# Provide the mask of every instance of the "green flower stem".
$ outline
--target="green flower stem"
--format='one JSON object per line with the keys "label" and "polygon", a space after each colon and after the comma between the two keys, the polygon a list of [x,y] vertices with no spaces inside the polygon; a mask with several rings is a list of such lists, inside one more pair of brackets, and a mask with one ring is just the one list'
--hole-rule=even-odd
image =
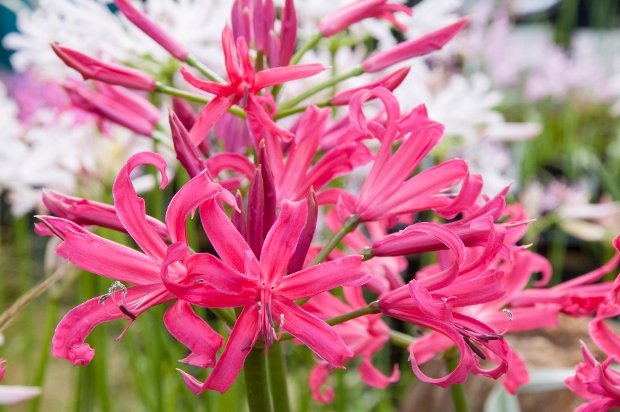
{"label": "green flower stem", "polygon": [[285,360],[281,342],[274,342],[269,349],[268,356],[268,368],[269,384],[274,412],[290,412],[290,404],[287,383],[287,376]]}
{"label": "green flower stem", "polygon": [[407,348],[417,340],[413,337],[404,333],[394,330],[389,330],[389,334],[391,342],[396,345],[405,348]]}
{"label": "green flower stem", "polygon": [[65,264],[41,282],[33,287],[19,298],[7,309],[0,315],[0,332],[2,332],[29,304],[46,291],[53,285],[68,274],[73,267],[71,264]]}
{"label": "green flower stem", "polygon": [[270,397],[266,366],[267,366],[265,350],[261,345],[256,345],[251,351],[245,361],[244,368],[244,372],[249,410],[251,412],[273,412]]}
{"label": "green flower stem", "polygon": [[283,103],[280,107],[281,110],[285,110],[290,109],[294,107],[306,99],[318,93],[323,90],[331,87],[347,79],[354,77],[359,76],[364,73],[363,67],[357,67],[349,71],[333,77],[315,86],[308,89],[296,97],[288,101]]}
{"label": "green flower stem", "polygon": [[346,235],[356,229],[360,222],[360,217],[356,215],[350,215],[345,221],[340,229],[328,242],[321,251],[315,258],[311,263],[311,265],[315,265],[323,261],[329,254],[340,242]]}
{"label": "green flower stem", "polygon": [[305,53],[315,47],[318,43],[323,37],[322,33],[319,32],[308,40],[305,44],[303,44],[291,58],[290,65],[294,65],[300,62]]}
{"label": "green flower stem", "polygon": [[[366,306],[355,310],[326,320],[325,322],[329,325],[333,326],[353,319],[372,314],[380,313],[379,301],[373,301]],[[279,342],[289,340],[293,338],[290,334],[285,333],[280,336]]]}
{"label": "green flower stem", "polygon": [[[210,100],[201,95],[190,92],[170,86],[166,85],[162,83],[158,82],[155,90],[161,93],[167,94],[173,96],[180,97],[193,102],[204,104],[208,104]],[[228,109],[229,114],[230,113],[241,118],[246,118],[246,113],[242,108],[235,106]]]}
{"label": "green flower stem", "polygon": [[220,83],[224,83],[226,81],[221,78],[218,74],[208,67],[199,61],[193,56],[189,55],[185,61],[185,62],[199,71],[199,72],[210,80]]}
{"label": "green flower stem", "polygon": [[[309,107],[307,106],[298,106],[300,107],[296,107],[284,110],[278,111],[274,118],[276,120],[284,118],[293,115],[303,112]],[[332,106],[331,101],[325,101],[314,105],[321,108],[325,107],[329,107]]]}
{"label": "green flower stem", "polygon": [[[31,383],[31,386],[42,387],[44,382],[51,352],[49,346],[56,326],[58,313],[59,301],[59,297],[53,297],[49,299],[49,303],[46,309],[46,315],[45,328],[43,338],[43,344],[41,347],[39,355],[39,361],[36,367],[34,377]],[[38,412],[41,406],[42,396],[39,396],[34,398],[30,404],[30,412]]]}
{"label": "green flower stem", "polygon": [[[466,395],[463,384],[455,384],[450,386],[450,390],[453,401],[454,407],[456,412],[469,412],[469,409]],[[456,350],[453,348],[446,352],[444,356],[444,360],[449,371],[453,371],[457,366],[459,362],[459,356]]]}

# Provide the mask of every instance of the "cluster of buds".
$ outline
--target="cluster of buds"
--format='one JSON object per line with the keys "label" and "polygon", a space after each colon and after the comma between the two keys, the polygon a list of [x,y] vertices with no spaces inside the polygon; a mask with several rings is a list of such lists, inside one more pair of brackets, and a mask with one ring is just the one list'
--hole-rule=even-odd
{"label": "cluster of buds", "polygon": [[[468,24],[466,19],[366,58],[359,67],[311,88],[288,101],[280,101],[279,89],[289,81],[308,78],[325,70],[322,64],[297,64],[305,51],[363,19],[382,18],[402,28],[394,14],[412,12],[408,7],[383,0],[364,0],[350,5],[322,19],[316,36],[296,51],[296,8],[290,0],[278,11],[271,0],[236,0],[231,13],[232,26],[222,32],[225,78],[202,63],[127,0],[116,0],[119,11],[183,64],[179,72],[189,85],[207,93],[208,97],[174,88],[134,69],[99,60],[54,43],[54,51],[68,65],[96,83],[95,89],[73,82],[65,85],[75,105],[150,137],[161,119],[145,98],[124,88],[176,96],[169,118],[171,139],[178,159],[190,177],[171,198],[163,222],[146,214],[144,202],[132,187],[131,172],[145,165],[152,165],[161,173],[161,189],[168,185],[167,162],[157,153],[143,152],[132,157],[118,174],[113,189],[113,206],[47,191],[43,198],[53,216],[39,216],[38,233],[61,238],[57,253],[81,269],[121,282],[102,297],[95,297],[70,311],[59,324],[53,339],[53,354],[81,366],[90,362],[95,352],[84,340],[94,327],[103,322],[126,318],[130,325],[152,306],[171,303],[162,320],[169,333],[192,352],[181,362],[211,370],[204,382],[182,370],[183,380],[195,394],[208,390],[225,391],[232,385],[250,353],[290,339],[311,349],[320,360],[309,378],[315,399],[329,402],[334,392],[326,386],[329,372],[359,357],[361,378],[370,386],[382,388],[400,378],[398,367],[387,377],[372,364],[372,356],[389,342],[407,347],[413,372],[422,381],[444,387],[463,382],[470,373],[500,379],[512,394],[529,379],[523,361],[504,339],[504,333],[554,326],[560,314],[589,315],[597,311],[594,303],[608,302],[608,310],[599,309],[594,327],[607,345],[618,347],[601,324],[616,308],[611,283],[591,285],[619,259],[573,283],[545,289],[551,273],[547,260],[520,244],[529,220],[519,206],[506,205],[506,190],[491,198],[481,195],[483,183],[461,158],[434,164],[429,154],[443,136],[443,126],[429,118],[424,105],[404,113],[392,92],[409,72],[406,66],[362,86],[336,93],[325,103],[303,106],[303,101],[349,77],[378,72],[441,48]],[[460,353],[458,364],[443,377],[429,377],[419,366],[452,346]],[[213,136],[237,133],[229,116],[242,123],[250,138],[245,154],[219,150]],[[101,226],[129,234],[138,250],[95,235],[88,226]],[[336,183],[364,165],[372,165],[358,192]],[[196,210],[209,246],[191,244],[188,219]],[[196,306],[211,311],[231,329],[224,338],[195,310]],[[389,328],[388,317],[425,329],[420,338]],[[406,276],[407,257],[428,254],[433,262]],[[322,220],[333,234],[326,242],[319,238],[316,226]],[[535,273],[544,273],[534,289],[525,289]],[[196,114],[190,102],[204,104]],[[280,118],[299,116],[292,122],[280,122]],[[367,115],[372,106],[380,108],[374,116]],[[331,291],[342,289],[342,299]]]}

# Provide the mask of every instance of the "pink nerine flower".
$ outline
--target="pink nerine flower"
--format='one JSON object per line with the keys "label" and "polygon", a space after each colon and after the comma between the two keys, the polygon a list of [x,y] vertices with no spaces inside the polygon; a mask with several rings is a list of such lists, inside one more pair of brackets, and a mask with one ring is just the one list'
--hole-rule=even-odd
{"label": "pink nerine flower", "polygon": [[[467,165],[463,160],[453,159],[427,169],[412,177],[412,173],[424,158],[439,141],[443,133],[443,126],[429,119],[423,106],[416,108],[409,114],[401,118],[398,102],[392,93],[381,87],[369,91],[361,91],[352,99],[350,107],[350,119],[352,124],[368,136],[378,138],[381,142],[381,146],[377,154],[372,168],[357,197],[343,193],[339,201],[338,208],[341,216],[358,215],[361,221],[378,220],[397,216],[403,214],[432,209],[441,215],[450,218],[474,204],[480,192],[482,184],[480,176],[470,175]],[[362,110],[363,102],[376,97],[385,105],[387,119],[384,124],[366,119]],[[445,191],[462,181],[460,192],[457,196],[448,196]],[[400,148],[393,152],[393,145],[401,140]]]}
{"label": "pink nerine flower", "polygon": [[102,83],[97,84],[97,92],[78,82],[65,82],[63,85],[73,105],[79,108],[125,127],[139,134],[151,137],[159,118],[159,110],[148,101],[142,97],[119,88]]}
{"label": "pink nerine flower", "polygon": [[[94,356],[94,350],[84,341],[91,330],[100,323],[118,319],[128,319],[133,322],[146,310],[156,305],[175,300],[164,316],[164,323],[169,332],[193,352],[182,361],[200,367],[212,367],[215,361],[215,355],[223,340],[206,322],[196,315],[189,303],[180,300],[167,289],[160,276],[160,269],[166,257],[168,246],[157,229],[146,216],[144,202],[136,193],[131,183],[130,174],[135,168],[145,164],[154,165],[162,174],[162,188],[168,183],[165,171],[166,164],[163,158],[157,154],[144,152],[134,155],[120,172],[113,186],[114,207],[119,221],[142,251],[136,250],[97,236],[71,221],[59,217],[45,216],[39,217],[50,231],[62,240],[56,250],[58,254],[82,269],[117,281],[106,295],[92,299],[71,310],[58,324],[52,342],[52,352],[54,356],[67,359],[78,366],[88,364]],[[166,215],[166,236],[173,242],[186,243],[186,221],[191,212],[207,198],[221,198],[234,205],[234,197],[208,178],[205,171],[192,179],[180,189],[170,202]],[[211,307],[216,307],[221,293],[211,288]],[[174,267],[169,271],[180,278],[183,274],[184,267]],[[126,282],[136,285],[126,288],[121,282]]]}
{"label": "pink nerine flower", "polygon": [[598,362],[590,352],[585,344],[582,341],[582,351],[584,362],[577,365],[575,375],[565,380],[566,386],[573,392],[579,396],[587,400],[587,403],[580,405],[574,412],[601,412],[616,408],[620,408],[620,372],[612,368],[611,364],[617,361],[615,357],[610,357],[601,363]]}
{"label": "pink nerine flower", "polygon": [[[391,383],[398,381],[400,376],[398,366],[395,366],[390,376],[386,376],[372,364],[372,356],[383,347],[389,339],[389,328],[381,319],[381,314],[374,314],[354,319],[334,326],[345,342],[353,352],[354,356],[363,358],[358,368],[362,380],[371,387],[378,388],[385,388]],[[327,319],[367,306],[366,302],[363,297],[361,288],[342,288],[346,301],[345,303],[329,293],[324,293],[314,296],[304,305],[305,309],[323,319]],[[333,389],[329,387],[321,390],[333,368],[325,362],[320,362],[313,370],[310,377],[310,384],[313,398],[318,401],[327,403],[333,400]]]}
{"label": "pink nerine flower", "polygon": [[65,64],[79,72],[85,80],[90,79],[98,80],[107,83],[135,89],[146,90],[150,91],[156,89],[156,80],[148,74],[138,70],[123,66],[98,60],[70,48],[54,43],[50,46],[56,54]]}
{"label": "pink nerine flower", "polygon": [[225,84],[209,81],[201,80],[182,67],[181,72],[187,82],[199,89],[217,96],[203,108],[195,124],[190,131],[191,138],[195,145],[200,144],[205,138],[208,132],[227,110],[235,104],[240,104],[246,111],[249,123],[257,144],[265,134],[271,134],[289,140],[293,137],[289,132],[278,127],[273,121],[271,117],[275,112],[275,104],[270,94],[259,96],[259,92],[265,88],[290,81],[312,76],[324,70],[324,66],[320,64],[308,64],[271,68],[256,72],[251,62],[248,47],[245,38],[240,37],[235,41],[231,28],[226,26],[222,34],[222,44],[229,83]]}
{"label": "pink nerine flower", "polygon": [[135,25],[164,48],[172,55],[179,60],[184,61],[187,59],[189,54],[185,47],[170,35],[164,31],[161,27],[142,12],[133,6],[129,0],[115,0],[115,4],[124,16]]}
{"label": "pink nerine flower", "polygon": [[469,21],[466,17],[454,23],[417,39],[407,40],[387,50],[377,52],[365,60],[362,64],[363,70],[370,73],[379,71],[395,64],[411,58],[424,55],[440,49],[447,43],[461,30],[467,25]]}
{"label": "pink nerine flower", "polygon": [[412,9],[404,4],[396,3],[388,3],[388,0],[360,0],[354,1],[319,20],[318,29],[324,37],[328,37],[338,33],[346,29],[353,24],[362,20],[369,18],[378,18],[387,20],[400,30],[402,31],[406,30],[406,26],[401,23],[395,18],[394,14],[398,12],[402,12],[410,16],[412,15]]}
{"label": "pink nerine flower", "polygon": [[[277,330],[286,331],[302,342],[328,363],[336,367],[342,367],[343,363],[353,355],[335,329],[295,304],[295,300],[306,298],[343,285],[351,286],[364,284],[369,278],[361,269],[361,255],[353,255],[314,266],[286,275],[289,262],[297,247],[299,239],[307,223],[307,205],[305,200],[294,202],[283,200],[278,217],[267,234],[258,257],[224,212],[218,202],[214,199],[206,202],[200,207],[202,224],[220,259],[207,253],[188,255],[187,245],[180,243],[173,244],[163,264],[161,276],[168,288],[181,298],[198,305],[203,305],[204,295],[212,287],[230,295],[220,297],[220,306],[243,307],[224,350],[215,367],[204,383],[187,374],[183,373],[186,384],[196,393],[211,389],[223,392],[229,388],[242,368],[246,358],[260,336],[267,346],[278,336]],[[181,282],[170,273],[176,262],[184,262],[188,272]]]}

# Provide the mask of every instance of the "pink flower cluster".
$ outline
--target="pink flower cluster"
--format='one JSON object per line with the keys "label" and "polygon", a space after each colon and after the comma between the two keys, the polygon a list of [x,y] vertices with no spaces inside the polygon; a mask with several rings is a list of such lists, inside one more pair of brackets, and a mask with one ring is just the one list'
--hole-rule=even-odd
{"label": "pink flower cluster", "polygon": [[[602,320],[618,314],[614,283],[595,283],[619,258],[593,273],[549,289],[543,287],[551,277],[548,260],[520,245],[528,220],[519,205],[506,205],[506,190],[491,199],[481,195],[482,177],[471,173],[466,162],[458,158],[436,164],[429,154],[442,138],[443,126],[429,118],[423,105],[403,114],[392,91],[408,73],[406,67],[367,85],[334,95],[329,106],[348,105],[347,115],[334,118],[331,108],[299,107],[297,120],[282,124],[278,91],[281,84],[315,75],[325,69],[321,64],[295,64],[296,20],[294,1],[287,1],[279,14],[271,0],[235,0],[231,16],[232,24],[221,33],[227,81],[212,73],[129,2],[116,0],[120,11],[173,55],[210,79],[204,80],[184,66],[180,74],[192,86],[211,95],[196,116],[190,104],[177,99],[170,113],[170,132],[177,158],[190,177],[171,198],[163,222],[146,214],[145,201],[137,195],[130,179],[135,170],[149,164],[160,172],[162,189],[168,185],[165,160],[158,154],[145,152],[131,157],[114,182],[112,205],[46,192],[43,200],[53,216],[40,216],[37,232],[61,238],[57,253],[80,268],[116,281],[107,294],[95,297],[70,311],[58,325],[52,344],[53,354],[81,366],[90,363],[95,352],[84,340],[99,323],[126,318],[131,326],[145,310],[160,304],[170,304],[162,320],[169,333],[191,351],[181,362],[211,370],[204,381],[181,371],[185,384],[196,394],[206,390],[226,391],[236,378],[250,352],[290,339],[311,349],[319,360],[309,379],[316,400],[329,402],[334,394],[327,384],[328,373],[360,357],[359,371],[364,382],[380,389],[400,378],[398,366],[387,376],[371,363],[374,355],[390,341],[403,341],[403,332],[390,329],[390,317],[424,329],[423,335],[406,341],[413,373],[422,381],[444,387],[464,382],[470,373],[500,379],[512,394],[528,380],[526,365],[504,339],[505,333],[555,326],[560,312],[578,316],[596,313],[591,333],[612,356],[619,352],[620,342]],[[150,136],[157,122],[147,101],[122,87],[165,93],[171,89],[142,72],[99,60],[59,45],[52,45],[58,55],[85,78],[97,80],[95,90],[78,83],[66,84],[74,104]],[[373,73],[441,48],[467,24],[466,19],[366,58],[359,72]],[[357,2],[328,16],[319,25],[320,36],[328,37],[365,18],[382,18],[399,25],[393,14],[411,10],[399,4],[370,0]],[[569,384],[576,392],[598,397],[592,402],[618,402],[618,374],[586,353],[586,364]],[[219,150],[212,133],[232,134],[237,131],[228,111],[237,113],[251,139],[245,154]],[[419,366],[453,346],[459,354],[459,364],[440,378],[426,375]],[[127,233],[139,248],[132,248],[97,236],[88,226],[100,226]],[[336,184],[364,164],[371,165],[359,191]],[[223,338],[195,308],[209,309],[231,328]],[[405,279],[406,256],[429,255],[432,261]],[[208,246],[191,244],[188,230],[192,226],[208,239]],[[319,216],[333,236],[325,243],[316,235]],[[536,273],[543,273],[533,289],[525,289]],[[197,211],[200,228],[189,218]],[[405,229],[389,233],[397,225]]]}

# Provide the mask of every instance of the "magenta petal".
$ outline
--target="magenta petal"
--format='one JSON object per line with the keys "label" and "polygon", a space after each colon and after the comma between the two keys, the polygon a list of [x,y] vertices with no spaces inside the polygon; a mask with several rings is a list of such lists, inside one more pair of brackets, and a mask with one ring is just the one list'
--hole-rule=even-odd
{"label": "magenta petal", "polygon": [[254,89],[258,91],[264,88],[283,83],[313,76],[325,70],[325,66],[321,64],[302,64],[298,65],[277,67],[263,70],[257,73],[255,78]]}
{"label": "magenta petal", "polygon": [[282,314],[284,317],[284,322],[283,329],[298,339],[311,349],[316,354],[333,366],[341,368],[346,361],[352,358],[353,354],[344,342],[336,330],[321,320],[302,309],[287,299],[280,297],[274,297],[272,301],[273,305],[273,310],[275,315]]}
{"label": "magenta petal", "polygon": [[225,348],[214,369],[208,378],[205,383],[205,387],[224,393],[232,384],[243,367],[246,358],[252,350],[257,338],[259,330],[258,326],[259,316],[258,306],[254,305],[246,306],[237,319]]}
{"label": "magenta petal", "polygon": [[595,317],[589,324],[589,332],[590,336],[593,340],[604,352],[610,356],[620,357],[620,338],[615,331],[610,328],[605,322],[605,318],[601,317]]}
{"label": "magenta petal", "polygon": [[204,368],[212,367],[215,363],[216,355],[223,342],[223,338],[208,325],[203,319],[196,315],[190,304],[184,301],[178,300],[165,312],[163,319],[165,326],[172,336],[190,349],[192,353],[180,361],[188,364]]}
{"label": "magenta petal", "polygon": [[342,286],[359,286],[369,281],[372,277],[361,268],[362,255],[352,255],[324,263],[312,266],[288,276],[284,277],[280,285],[277,289],[278,293],[283,295],[290,300],[295,300],[308,297]]}
{"label": "magenta petal", "polygon": [[312,369],[309,379],[309,383],[313,399],[318,402],[325,403],[331,403],[334,396],[334,391],[332,387],[326,386],[327,380],[332,370],[330,366],[324,363],[320,363]]}
{"label": "magenta petal", "polygon": [[192,142],[197,146],[203,142],[214,125],[233,104],[233,103],[224,97],[218,96],[208,103],[201,111],[195,123],[189,132]]}
{"label": "magenta petal", "polygon": [[169,121],[174,148],[176,155],[176,157],[191,177],[198,175],[206,166],[206,162],[201,152],[192,142],[187,129],[176,113],[171,111],[169,114]]}
{"label": "magenta petal", "polygon": [[397,364],[395,365],[391,375],[387,376],[373,366],[369,358],[364,358],[359,366],[359,372],[362,380],[370,386],[376,388],[382,389],[386,387],[390,384],[398,381],[400,377],[400,372]]}
{"label": "magenta petal", "polygon": [[158,168],[162,176],[161,187],[165,187],[168,182],[166,171],[166,162],[160,155],[153,153],[143,152],[132,156],[118,174],[113,187],[114,204],[119,219],[129,234],[145,253],[150,256],[162,259],[166,252],[166,245],[159,235],[149,224],[146,218],[145,203],[143,199],[137,195],[133,186],[130,176],[133,170],[139,166],[146,164],[152,165]]}
{"label": "magenta petal", "polygon": [[[129,319],[128,315],[120,309],[119,304],[123,304],[126,309],[136,316],[153,306],[174,298],[160,284],[131,287],[127,289],[127,295],[123,299],[120,291],[100,304],[99,296],[89,300],[76,307],[66,314],[57,326],[52,341],[52,354],[57,357],[66,359],[77,365],[87,365],[92,359],[96,351],[84,342],[94,327],[104,322],[119,319]],[[140,301],[147,295],[157,297],[140,306],[135,305]]]}
{"label": "magenta petal", "polygon": [[182,242],[187,243],[186,221],[189,215],[201,204],[208,200],[221,197],[230,205],[236,205],[236,200],[232,194],[210,179],[206,169],[185,184],[175,195],[170,202],[169,206],[166,213],[166,223],[172,242]]}
{"label": "magenta petal", "polygon": [[184,79],[191,85],[197,88],[206,92],[214,94],[217,96],[225,96],[231,94],[231,90],[230,86],[215,82],[202,80],[195,76],[184,67],[181,67],[180,72]]}
{"label": "magenta petal", "polygon": [[80,268],[93,273],[113,279],[136,284],[147,284],[159,282],[159,264],[148,256],[128,247],[115,243],[91,233],[74,223],[64,219],[49,216],[45,216],[40,219],[56,234],[63,240],[56,250],[58,254]]}
{"label": "magenta petal", "polygon": [[268,233],[262,248],[260,261],[265,283],[272,284],[275,280],[285,275],[289,261],[295,250],[301,233],[306,224],[307,216],[307,204],[305,199],[295,202],[283,199],[280,213],[274,224]]}
{"label": "magenta petal", "polygon": [[251,251],[250,247],[238,231],[215,199],[210,199],[200,206],[200,210],[201,222],[206,233],[213,246],[222,260],[237,271],[244,272],[245,251]]}
{"label": "magenta petal", "polygon": [[221,260],[207,253],[192,254],[186,261],[188,272],[191,276],[199,277],[215,288],[227,294],[238,294],[242,292],[244,288],[256,287],[256,281],[243,274],[236,271]]}

